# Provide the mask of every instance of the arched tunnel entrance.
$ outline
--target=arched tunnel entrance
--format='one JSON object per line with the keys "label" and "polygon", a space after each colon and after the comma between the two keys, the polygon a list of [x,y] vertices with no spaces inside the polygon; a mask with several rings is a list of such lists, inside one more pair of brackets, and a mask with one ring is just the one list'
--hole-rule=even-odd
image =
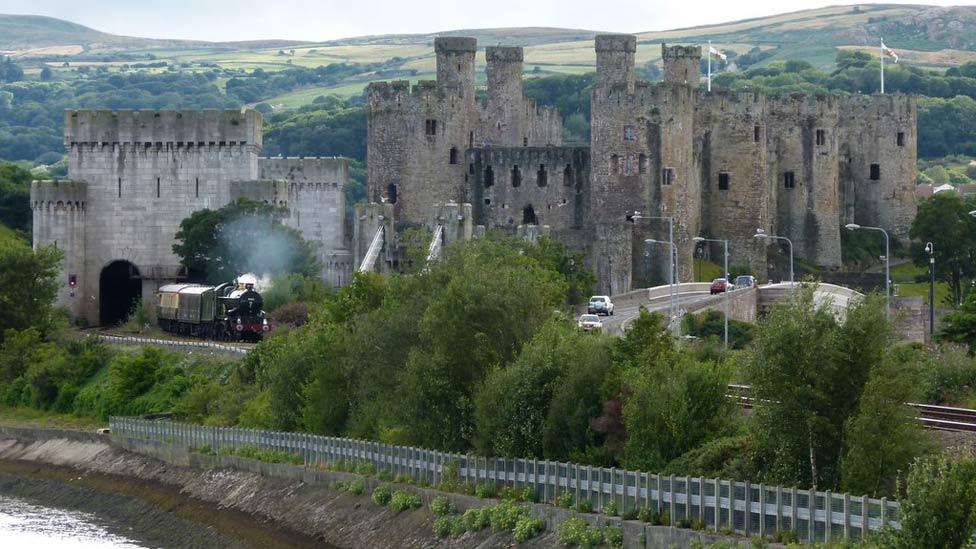
{"label": "arched tunnel entrance", "polygon": [[116,325],[126,320],[133,305],[142,295],[142,279],[138,268],[132,263],[122,260],[116,260],[103,268],[100,277],[99,291],[100,299],[100,324],[104,326]]}

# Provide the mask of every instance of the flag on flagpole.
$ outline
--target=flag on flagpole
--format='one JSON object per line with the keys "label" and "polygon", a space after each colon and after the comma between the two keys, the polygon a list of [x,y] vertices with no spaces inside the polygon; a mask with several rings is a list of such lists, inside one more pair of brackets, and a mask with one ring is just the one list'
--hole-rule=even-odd
{"label": "flag on flagpole", "polygon": [[727,55],[723,53],[719,50],[715,48],[710,45],[709,48],[709,54],[714,55],[726,62],[727,59]]}
{"label": "flag on flagpole", "polygon": [[894,59],[894,62],[897,63],[899,58],[897,54],[892,50],[885,45],[883,41],[881,43],[881,50],[883,55]]}

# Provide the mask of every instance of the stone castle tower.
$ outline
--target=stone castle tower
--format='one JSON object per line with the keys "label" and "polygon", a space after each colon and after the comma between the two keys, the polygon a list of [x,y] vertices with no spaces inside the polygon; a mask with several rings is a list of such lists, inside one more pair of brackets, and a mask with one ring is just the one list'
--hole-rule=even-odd
{"label": "stone castle tower", "polygon": [[305,238],[318,244],[326,281],[339,286],[351,276],[351,256],[346,244],[343,191],[348,177],[347,161],[340,158],[303,159],[287,158],[259,158],[262,144],[262,119],[255,110],[151,111],[69,111],[65,112],[64,140],[69,163],[67,180],[33,182],[31,190],[34,245],[53,244],[65,252],[59,301],[76,316],[92,324],[109,324],[124,319],[135,297],[152,304],[154,291],[162,284],[185,279],[186,275],[172,249],[180,222],[193,212],[205,208],[216,209],[242,196],[290,208],[286,224],[301,230]]}
{"label": "stone castle tower", "polygon": [[[757,228],[792,239],[798,257],[831,269],[841,265],[840,230],[848,222],[879,226],[904,240],[916,209],[913,189],[916,154],[917,101],[912,97],[897,95],[851,96],[770,96],[754,92],[704,92],[699,88],[701,47],[661,45],[665,77],[660,83],[638,82],[635,72],[636,36],[611,34],[595,37],[596,77],[591,96],[591,146],[561,146],[558,112],[538,108],[521,94],[522,48],[486,47],[488,93],[485,102],[476,101],[473,91],[476,42],[469,38],[437,38],[438,81],[409,86],[408,82],[374,83],[368,89],[370,199],[393,204],[393,216],[397,224],[430,224],[430,212],[446,203],[472,203],[473,225],[520,234],[536,234],[533,225],[584,254],[598,278],[598,291],[613,294],[666,281],[667,248],[645,246],[644,239],[667,240],[667,221],[653,218],[673,217],[679,280],[691,280],[696,236],[729,240],[730,264],[747,264],[758,277],[766,278],[768,244],[754,237]],[[720,246],[710,246],[713,258],[721,258]],[[642,216],[628,221],[636,210]]]}

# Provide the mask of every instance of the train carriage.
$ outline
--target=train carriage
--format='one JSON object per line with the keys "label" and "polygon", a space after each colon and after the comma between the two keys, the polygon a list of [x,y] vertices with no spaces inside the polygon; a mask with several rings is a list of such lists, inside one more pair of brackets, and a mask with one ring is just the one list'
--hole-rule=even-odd
{"label": "train carriage", "polygon": [[167,284],[158,289],[157,318],[160,328],[168,332],[207,338],[259,340],[270,328],[263,310],[263,300],[250,283],[238,287],[232,284],[213,286],[194,284]]}

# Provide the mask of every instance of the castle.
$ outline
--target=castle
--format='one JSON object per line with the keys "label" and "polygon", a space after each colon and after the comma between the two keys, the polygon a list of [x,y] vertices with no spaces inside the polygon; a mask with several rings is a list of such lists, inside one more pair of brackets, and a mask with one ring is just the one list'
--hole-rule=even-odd
{"label": "castle", "polygon": [[904,240],[915,213],[916,100],[902,95],[769,96],[753,92],[704,92],[699,89],[701,47],[663,45],[664,81],[656,84],[635,80],[636,36],[599,34],[595,39],[597,73],[591,96],[591,145],[562,145],[562,117],[554,109],[538,107],[522,93],[523,53],[521,47],[486,47],[487,97],[478,98],[475,87],[476,40],[460,36],[435,39],[437,81],[372,83],[367,87],[369,203],[358,205],[351,235],[346,235],[343,192],[348,178],[348,163],[342,158],[261,158],[262,120],[257,111],[66,111],[64,137],[69,163],[67,180],[33,182],[31,190],[34,245],[53,244],[65,251],[59,302],[91,324],[110,324],[125,318],[134,297],[150,302],[159,285],[187,278],[171,248],[181,221],[196,210],[219,208],[242,196],[288,207],[287,223],[318,245],[325,280],[336,287],[348,281],[354,268],[395,268],[401,259],[395,235],[405,227],[426,227],[433,230],[432,257],[440,244],[474,237],[488,229],[531,237],[546,233],[582,254],[598,277],[598,292],[612,294],[667,281],[667,247],[646,245],[645,239],[668,240],[668,226],[661,218],[673,218],[679,280],[691,280],[695,237],[729,240],[730,264],[746,264],[759,279],[767,277],[767,241],[754,238],[757,229],[792,239],[797,257],[831,269],[841,265],[841,226],[852,222],[881,228]]}
{"label": "castle", "polygon": [[[797,257],[831,269],[841,265],[841,227],[850,222],[885,228],[894,238],[905,239],[915,213],[916,99],[906,96],[772,95],[750,92],[704,92],[699,89],[701,47],[663,45],[664,81],[656,84],[635,80],[635,35],[600,35],[595,38],[596,78],[591,97],[591,145],[562,146],[560,114],[524,98],[522,86],[523,52],[519,47],[486,47],[487,98],[476,98],[474,69],[477,46],[474,38],[442,37],[435,40],[437,80],[410,86],[408,82],[373,83],[368,86],[368,192],[372,203],[359,218],[404,226],[455,226],[453,215],[466,232],[497,229],[523,234],[546,233],[585,254],[603,293],[617,293],[667,280],[667,248],[647,245],[644,239],[668,240],[667,222],[649,217],[673,217],[679,280],[691,280],[695,236],[729,240],[730,264],[746,264],[761,280],[767,276],[767,242],[754,237],[757,229],[792,239]],[[362,242],[354,253],[362,257]]]}
{"label": "castle", "polygon": [[162,284],[185,279],[187,274],[172,251],[180,221],[202,208],[218,209],[242,196],[288,208],[289,216],[282,222],[301,231],[303,237],[316,244],[324,267],[323,277],[333,285],[342,285],[352,275],[352,254],[347,248],[344,221],[344,189],[349,175],[345,158],[261,158],[262,120],[257,110],[153,111],[65,111],[64,144],[68,152],[68,176],[66,180],[32,182],[33,245],[53,244],[65,252],[58,299],[76,317],[93,324],[112,324],[125,319],[135,297],[152,304],[154,291]]}

